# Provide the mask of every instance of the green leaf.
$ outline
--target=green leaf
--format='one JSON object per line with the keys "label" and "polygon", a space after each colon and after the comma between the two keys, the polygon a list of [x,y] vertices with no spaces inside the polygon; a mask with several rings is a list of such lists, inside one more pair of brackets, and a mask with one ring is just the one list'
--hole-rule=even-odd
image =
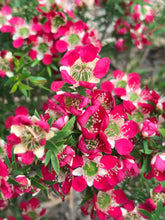
{"label": "green leaf", "polygon": [[45,67],[47,68],[47,72],[48,72],[50,78],[52,75],[52,71],[50,67],[50,66]]}
{"label": "green leaf", "polygon": [[51,126],[54,121],[55,117],[54,116],[50,117],[47,121],[47,123],[49,124],[50,128]]}
{"label": "green leaf", "polygon": [[70,87],[73,85],[66,83],[62,86],[63,87],[59,89],[66,92],[74,92],[74,89]]}
{"label": "green leaf", "polygon": [[165,128],[160,128],[159,130],[161,134],[163,137],[164,139],[165,137]]}
{"label": "green leaf", "polygon": [[40,61],[41,60],[36,60],[38,59],[34,60],[34,61],[31,65],[31,67],[35,67]]}
{"label": "green leaf", "polygon": [[74,115],[67,123],[63,128],[62,130],[64,131],[65,130],[71,130],[73,128],[76,118]]}
{"label": "green leaf", "polygon": [[52,66],[50,67],[56,71],[58,71],[58,68],[53,64],[49,65]]}
{"label": "green leaf", "polygon": [[40,168],[37,167],[36,171],[39,178],[40,177],[42,180],[43,176]]}
{"label": "green leaf", "polygon": [[39,119],[40,119],[40,117],[38,111],[35,109],[34,115]]}
{"label": "green leaf", "polygon": [[28,90],[32,90],[33,88],[29,86],[22,83],[19,83],[19,89]]}
{"label": "green leaf", "polygon": [[21,184],[12,178],[10,176],[9,179],[6,181],[10,184],[17,185],[19,185]]}
{"label": "green leaf", "polygon": [[53,141],[48,140],[46,143],[45,148],[49,150],[50,150],[55,153],[59,152],[59,150],[55,143],[51,142]]}
{"label": "green leaf", "polygon": [[28,79],[35,85],[41,84],[39,85],[44,85],[47,81],[44,77],[36,76],[30,76]]}
{"label": "green leaf", "polygon": [[31,179],[31,184],[36,187],[42,190],[47,190],[47,187],[41,184],[34,178]]}
{"label": "green leaf", "polygon": [[164,187],[165,187],[165,181],[161,181],[161,186]]}
{"label": "green leaf", "polygon": [[150,150],[148,147],[148,142],[145,138],[145,140],[143,140],[144,152],[146,154],[152,154],[153,150]]}
{"label": "green leaf", "polygon": [[40,9],[44,12],[49,12],[49,10],[45,7],[47,6],[41,6]]}
{"label": "green leaf", "polygon": [[5,155],[5,162],[7,166],[7,167],[11,169],[12,167],[12,165],[7,155]]}
{"label": "green leaf", "polygon": [[151,217],[151,213],[150,213],[147,211],[143,209],[138,209],[140,213],[149,218]]}
{"label": "green leaf", "polygon": [[76,88],[76,92],[77,92],[81,95],[85,97],[87,96],[86,92],[86,88],[80,86]]}
{"label": "green leaf", "polygon": [[18,84],[16,82],[11,89],[10,92],[10,93],[14,93],[17,89],[18,88]]}
{"label": "green leaf", "polygon": [[52,151],[50,150],[48,150],[47,154],[46,152],[45,162],[45,166],[47,166],[51,158]]}
{"label": "green leaf", "polygon": [[57,174],[59,174],[60,167],[59,166],[59,161],[56,154],[51,154],[51,162],[52,166]]}

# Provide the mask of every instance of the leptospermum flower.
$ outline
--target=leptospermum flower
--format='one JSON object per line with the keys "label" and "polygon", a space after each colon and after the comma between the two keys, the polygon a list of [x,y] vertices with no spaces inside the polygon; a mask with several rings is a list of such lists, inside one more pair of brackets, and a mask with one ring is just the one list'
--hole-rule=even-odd
{"label": "leptospermum flower", "polygon": [[24,175],[19,175],[15,177],[15,181],[16,181],[20,184],[18,185],[14,185],[14,191],[13,189],[14,193],[18,194],[15,196],[21,195],[23,194],[31,191],[31,183],[29,179]]}
{"label": "leptospermum flower", "polygon": [[136,122],[132,120],[129,120],[125,121],[126,115],[124,109],[122,105],[116,105],[109,114],[109,118],[107,122],[106,120],[106,123],[102,124],[102,130],[105,131],[101,133],[102,137],[107,139],[110,144],[110,145],[113,149],[115,146],[115,148],[120,155],[127,155],[132,151],[133,147],[133,145],[129,139],[133,138],[138,132],[139,131],[138,126]]}
{"label": "leptospermum flower", "polygon": [[59,103],[61,107],[65,109],[65,111],[72,114],[77,116],[82,114],[83,108],[86,107],[89,102],[89,98],[87,97],[81,96],[81,95],[77,93],[73,93],[65,92],[67,93],[63,93],[59,95],[55,95],[54,97]]}
{"label": "leptospermum flower", "polygon": [[0,11],[0,31],[3,32],[10,32],[12,29],[10,24],[9,21],[12,17],[11,10],[11,8],[10,7],[6,5],[7,6],[3,6]]}
{"label": "leptospermum flower", "polygon": [[96,135],[100,133],[101,125],[105,123],[108,119],[108,115],[106,111],[97,100],[96,100],[94,105],[89,106],[83,113],[83,114],[77,117],[77,121],[78,127],[82,132],[85,138],[89,139],[93,139],[97,136]]}
{"label": "leptospermum flower", "polygon": [[5,163],[1,160],[0,161],[0,168],[1,166],[0,173],[0,196],[3,198],[8,199],[12,197],[12,191],[10,186],[7,181],[8,177],[8,169]]}
{"label": "leptospermum flower", "polygon": [[14,154],[17,154],[21,159],[22,163],[27,164],[31,164],[33,161],[35,156],[40,159],[44,156],[45,150],[44,145],[45,147],[46,141],[46,140],[50,139],[53,135],[54,133],[50,128],[48,123],[43,119],[39,119],[35,116],[29,116],[28,114],[28,110],[24,107],[20,106],[15,110],[16,116],[12,118],[11,127],[11,135],[13,135],[13,140],[17,140],[15,145],[14,146]]}
{"label": "leptospermum flower", "polygon": [[99,49],[95,47],[91,44],[86,46],[73,50],[67,52],[61,60],[61,64],[64,65],[60,67],[60,70],[64,81],[75,86],[80,86],[78,85],[88,88],[92,88],[99,82],[101,78],[105,76],[109,69],[110,62],[109,58],[104,58],[100,59],[97,55]]}
{"label": "leptospermum flower", "polygon": [[151,171],[146,175],[145,173],[145,178],[148,179],[150,179],[154,177],[156,178],[156,180],[160,181],[164,181],[165,179],[165,153],[161,153],[161,154],[156,155],[152,157],[151,162]]}
{"label": "leptospermum flower", "polygon": [[58,35],[60,35],[60,39],[56,41],[56,48],[59,52],[63,52],[67,50],[69,46],[70,51],[72,49],[75,49],[76,46],[82,46],[82,40],[84,36],[86,30],[88,30],[88,26],[82,21],[78,21],[74,23],[72,21],[68,21],[66,24],[59,28]]}
{"label": "leptospermum flower", "polygon": [[0,77],[4,78],[5,76],[12,77],[13,75],[13,64],[12,53],[9,51],[4,51],[6,50],[0,52]]}
{"label": "leptospermum flower", "polygon": [[22,202],[20,203],[20,207],[22,211],[22,215],[23,219],[29,220],[32,219],[38,220],[41,219],[42,216],[46,213],[46,209],[41,209],[40,206],[40,201],[36,198],[32,198],[27,202]]}
{"label": "leptospermum flower", "polygon": [[[93,199],[93,200],[96,212],[97,212],[98,217],[102,220],[106,220],[110,218],[111,218],[115,219],[113,220],[124,219],[124,216],[126,216],[127,212],[130,211],[126,204],[130,203],[130,205],[132,201],[127,199],[127,198],[123,190],[119,189],[115,189],[117,190],[110,190],[102,192],[103,191],[99,191],[97,195],[95,193]],[[134,208],[133,206],[132,208]]]}

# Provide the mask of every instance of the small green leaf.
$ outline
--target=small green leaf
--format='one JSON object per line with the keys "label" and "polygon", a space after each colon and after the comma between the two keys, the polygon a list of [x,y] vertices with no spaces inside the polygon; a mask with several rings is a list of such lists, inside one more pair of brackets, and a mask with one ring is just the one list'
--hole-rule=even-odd
{"label": "small green leaf", "polygon": [[152,154],[153,150],[150,150],[148,147],[148,141],[146,139],[144,140],[143,141],[144,150],[145,154]]}
{"label": "small green leaf", "polygon": [[59,150],[55,143],[54,143],[49,140],[46,142],[45,148],[50,150],[55,153],[59,152]]}
{"label": "small green leaf", "polygon": [[45,162],[45,166],[47,166],[51,158],[52,151],[50,150],[48,150],[47,154],[46,152]]}
{"label": "small green leaf", "polygon": [[38,177],[40,177],[42,180],[43,176],[40,168],[37,168],[36,170]]}
{"label": "small green leaf", "polygon": [[31,65],[31,67],[35,67],[40,61],[41,60],[36,60],[38,59],[34,60],[34,61]]}
{"label": "small green leaf", "polygon": [[47,72],[48,72],[50,78],[52,75],[52,71],[50,67],[50,66],[45,67],[47,68]]}
{"label": "small green leaf", "polygon": [[51,116],[53,117],[50,117],[47,121],[47,123],[49,124],[50,128],[51,126],[54,121],[55,117]]}
{"label": "small green leaf", "polygon": [[12,167],[12,165],[7,155],[5,155],[5,162],[7,166],[7,167],[11,169]]}
{"label": "small green leaf", "polygon": [[41,84],[39,85],[44,85],[47,81],[44,77],[36,76],[30,76],[28,79],[35,85]]}
{"label": "small green leaf", "polygon": [[51,162],[52,166],[57,174],[59,174],[60,167],[59,166],[59,161],[56,154],[51,154]]}
{"label": "small green leaf", "polygon": [[16,82],[11,89],[10,92],[10,93],[14,93],[17,89],[18,88],[18,84]]}
{"label": "small green leaf", "polygon": [[10,176],[9,179],[6,181],[10,184],[17,185],[19,185],[21,184],[12,178]]}
{"label": "small green leaf", "polygon": [[49,12],[49,10],[45,7],[47,6],[41,6],[40,9],[44,12]]}
{"label": "small green leaf", "polygon": [[35,109],[34,115],[39,119],[40,119],[40,117],[38,111]]}
{"label": "small green leaf", "polygon": [[165,137],[165,128],[160,128],[159,130],[161,134],[163,137],[164,139]]}
{"label": "small green leaf", "polygon": [[151,213],[150,213],[147,211],[143,209],[138,209],[140,213],[149,218],[151,217]]}
{"label": "small green leaf", "polygon": [[34,178],[31,179],[31,184],[36,187],[42,190],[47,190],[47,187],[41,184]]}

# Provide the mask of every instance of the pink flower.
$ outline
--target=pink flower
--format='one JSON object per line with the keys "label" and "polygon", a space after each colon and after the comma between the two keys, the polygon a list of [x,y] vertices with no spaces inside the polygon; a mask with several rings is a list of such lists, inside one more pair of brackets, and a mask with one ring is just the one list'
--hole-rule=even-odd
{"label": "pink flower", "polygon": [[27,202],[22,202],[20,203],[20,207],[22,211],[22,217],[25,219],[30,220],[32,215],[33,216],[34,216],[36,220],[42,219],[40,218],[45,214],[46,210],[47,209],[43,209],[41,211],[39,207],[40,205],[40,201],[36,198],[32,198]]}
{"label": "pink flower", "polygon": [[104,58],[100,59],[97,56],[98,49],[91,44],[86,46],[85,46],[75,50],[68,51],[64,56],[60,62],[64,65],[60,67],[60,69],[61,73],[64,80],[68,83],[73,84],[76,86],[80,86],[82,81],[84,87],[88,86],[89,83],[93,84],[93,88],[94,87],[96,82],[97,84],[100,80],[100,78],[104,77],[108,71],[110,62],[108,58]]}

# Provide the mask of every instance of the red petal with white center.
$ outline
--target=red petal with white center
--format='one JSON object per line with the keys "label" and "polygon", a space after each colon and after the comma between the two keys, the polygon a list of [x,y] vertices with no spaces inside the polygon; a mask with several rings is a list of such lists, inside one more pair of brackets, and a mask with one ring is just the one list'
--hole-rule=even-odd
{"label": "red petal with white center", "polygon": [[29,51],[29,55],[32,60],[33,58],[33,60],[37,58],[37,51],[36,51],[32,49]]}
{"label": "red petal with white center", "polygon": [[93,186],[97,189],[104,189],[108,187],[109,185],[109,184],[106,177],[98,176],[97,176],[94,181]]}
{"label": "red petal with white center", "polygon": [[5,198],[7,199],[11,198],[12,194],[12,191],[9,184],[3,179],[5,178],[1,178],[0,189],[0,190]]}
{"label": "red petal with white center", "polygon": [[21,141],[20,137],[18,137],[13,133],[12,133],[8,136],[7,137],[8,144],[13,145],[11,146],[16,145],[20,143],[21,143]]}
{"label": "red petal with white center", "polygon": [[110,113],[111,116],[113,116],[113,119],[116,119],[125,118],[126,120],[127,116],[125,112],[124,106],[122,105],[116,105],[116,107],[115,105]]}
{"label": "red petal with white center", "polygon": [[49,124],[45,121],[38,121],[34,123],[40,127],[40,128],[44,130],[48,133],[50,129],[50,128]]}
{"label": "red petal with white center", "polygon": [[6,119],[5,123],[5,127],[8,129],[11,128],[11,127],[13,123],[14,116],[10,116]]}
{"label": "red petal with white center", "polygon": [[101,83],[101,90],[106,91],[112,92],[114,87],[115,86],[111,83],[113,82],[107,81],[105,81]]}
{"label": "red petal with white center", "polygon": [[79,81],[79,85],[86,88],[90,89],[94,88],[97,84],[96,83],[92,83],[81,81]]}
{"label": "red petal with white center", "polygon": [[43,26],[43,28],[46,33],[50,33],[51,31],[51,24],[50,20],[49,20],[45,22]]}
{"label": "red petal with white center", "polygon": [[55,46],[58,52],[62,52],[61,53],[66,51],[68,46],[68,43],[62,40],[58,40],[57,42],[56,40]]}
{"label": "red petal with white center", "polygon": [[162,172],[165,171],[165,153],[163,153],[161,154],[156,156],[156,160],[154,164],[154,165],[158,171]]}
{"label": "red petal with white center", "polygon": [[119,79],[121,79],[126,75],[123,71],[119,70],[114,70],[113,73],[114,78]]}
{"label": "red petal with white center", "polygon": [[133,148],[133,144],[128,140],[123,138],[124,139],[115,140],[115,149],[117,150],[118,154],[123,155],[127,155],[131,152]]}
{"label": "red petal with white center", "polygon": [[75,50],[71,50],[66,53],[65,54],[61,60],[60,63],[65,66],[72,66],[74,63],[79,57],[79,53]]}
{"label": "red petal with white center", "polygon": [[1,29],[0,29],[2,33],[5,33],[12,32],[13,29],[14,28],[9,25],[2,25]]}
{"label": "red petal with white center", "polygon": [[127,200],[127,202],[123,204],[123,208],[124,208],[129,212],[134,210],[135,206],[134,202],[131,200]]}
{"label": "red petal with white center", "polygon": [[28,207],[29,205],[33,210],[39,207],[40,205],[40,203],[39,199],[35,198],[31,198],[28,203]]}
{"label": "red petal with white center", "polygon": [[21,158],[22,163],[28,165],[33,163],[35,155],[34,154],[32,151],[27,151],[26,153],[20,154],[18,154],[22,157]]}
{"label": "red petal with white center", "polygon": [[116,88],[115,87],[114,92],[117,97],[125,96],[126,94],[126,90],[123,88]]}
{"label": "red petal with white center", "polygon": [[133,138],[139,131],[138,125],[135,121],[131,120],[128,120],[128,122],[127,120],[121,128],[121,130],[125,136],[129,138]]}
{"label": "red petal with white center", "polygon": [[9,20],[10,24],[11,24],[15,26],[23,26],[25,22],[25,20],[23,18],[19,17],[13,17]]}
{"label": "red petal with white center", "polygon": [[91,44],[80,48],[80,55],[82,62],[89,62],[93,61],[96,57],[98,52],[98,48],[94,46]]}
{"label": "red petal with white center", "polygon": [[48,54],[45,54],[43,60],[42,58],[42,62],[46,65],[48,65],[52,63],[52,55]]}
{"label": "red petal with white center", "polygon": [[83,165],[83,158],[81,156],[77,155],[74,157],[73,158],[73,162],[71,167],[74,169],[75,168],[84,166]]}
{"label": "red petal with white center", "polygon": [[15,113],[15,115],[24,115],[28,116],[29,113],[27,108],[23,106],[18,106],[20,107],[16,108]]}
{"label": "red petal with white center", "polygon": [[102,164],[102,168],[109,170],[116,166],[117,158],[113,156],[109,155],[106,155],[102,156],[102,157],[100,161],[100,164]]}
{"label": "red petal with white center", "polygon": [[51,90],[54,92],[60,91],[58,90],[63,86],[65,82],[63,81],[54,81],[51,85]]}
{"label": "red petal with white center", "polygon": [[8,6],[4,6],[1,8],[1,12],[3,16],[6,16],[11,14],[12,12],[10,7]]}
{"label": "red petal with white center", "polygon": [[61,70],[61,74],[64,81],[70,84],[76,84],[76,81],[70,76],[66,70]]}
{"label": "red petal with white center", "polygon": [[[108,214],[113,218],[116,220],[118,220],[116,219],[120,220],[120,217],[122,217],[122,212],[120,207],[113,207],[113,205],[109,211],[108,209]],[[123,218],[121,219],[123,220]]]}
{"label": "red petal with white center", "polygon": [[86,189],[87,185],[87,183],[83,177],[81,176],[77,177],[75,177],[72,181],[72,186],[74,190],[80,192]]}
{"label": "red petal with white center", "polygon": [[17,39],[13,41],[13,47],[18,48],[22,46],[24,42],[24,39],[21,37],[17,38]]}
{"label": "red petal with white center", "polygon": [[123,105],[127,113],[128,112],[130,115],[134,109],[135,110],[136,107],[134,105],[131,101],[125,101],[124,99],[123,104]]}
{"label": "red petal with white center", "polygon": [[139,74],[135,73],[130,73],[128,76],[128,85],[131,89],[135,91],[140,88],[140,78]]}
{"label": "red petal with white center", "polygon": [[115,200],[118,204],[122,204],[126,202],[127,202],[127,198],[123,190],[119,189],[117,189],[113,191],[113,193],[115,196]]}
{"label": "red petal with white center", "polygon": [[13,125],[23,125],[21,124],[26,125],[31,125],[34,123],[27,117],[29,116],[23,115],[18,115],[14,117],[13,121]]}
{"label": "red petal with white center", "polygon": [[62,191],[66,196],[70,191],[70,189],[72,185],[72,176],[69,174],[68,173],[65,179],[62,184]]}
{"label": "red petal with white center", "polygon": [[96,65],[94,69],[94,73],[93,71],[95,77],[97,78],[101,78],[105,76],[107,73],[109,69],[110,62],[109,58],[104,57],[104,58],[101,59],[97,61]]}
{"label": "red petal with white center", "polygon": [[43,180],[50,181],[54,181],[56,176],[56,174],[54,170],[53,169],[50,173],[49,168],[47,165],[46,168],[43,164],[41,167],[42,177],[43,175]]}
{"label": "red petal with white center", "polygon": [[0,160],[0,177],[6,177],[8,174],[8,169],[6,165],[3,161]]}

